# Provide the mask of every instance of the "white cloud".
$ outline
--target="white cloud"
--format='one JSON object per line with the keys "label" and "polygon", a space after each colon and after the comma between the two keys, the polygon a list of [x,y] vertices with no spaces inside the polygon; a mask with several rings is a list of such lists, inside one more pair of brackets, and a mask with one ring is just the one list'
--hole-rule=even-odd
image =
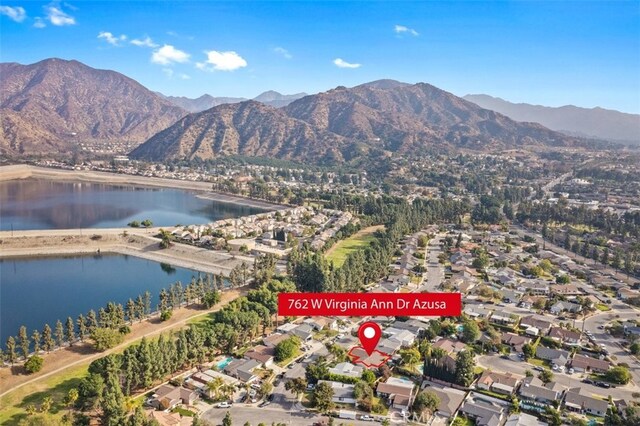
{"label": "white cloud", "polygon": [[169,65],[173,63],[181,63],[188,62],[190,55],[185,52],[175,48],[174,46],[165,44],[161,47],[153,52],[151,60],[154,63],[162,65]]}
{"label": "white cloud", "polygon": [[293,57],[285,48],[281,47],[275,47],[273,50],[275,53],[280,55],[286,59],[292,59]]}
{"label": "white cloud", "polygon": [[333,62],[337,67],[342,68],[346,68],[353,69],[361,67],[361,64],[357,63],[351,63],[347,62],[340,58],[336,58]]}
{"label": "white cloud", "polygon": [[419,34],[417,31],[411,28],[407,27],[403,25],[395,25],[394,29],[395,33],[400,34],[406,33],[410,34],[414,36],[418,36]]}
{"label": "white cloud", "polygon": [[149,37],[147,36],[143,39],[133,39],[129,42],[132,44],[141,47],[148,47],[153,48],[158,47],[158,45],[152,41],[153,40]]}
{"label": "white cloud", "polygon": [[217,70],[222,71],[233,71],[247,66],[246,60],[244,59],[234,51],[220,52],[214,50],[205,52],[207,55],[207,60],[204,62],[196,63],[196,67],[202,70],[209,71]]}
{"label": "white cloud", "polygon": [[103,39],[108,43],[114,46],[119,46],[120,44],[119,43],[126,40],[127,36],[123,34],[119,36],[115,36],[110,32],[101,31],[96,38]]}
{"label": "white cloud", "polygon": [[162,71],[168,78],[172,78],[173,77],[174,71],[172,69],[168,68],[163,68]]}
{"label": "white cloud", "polygon": [[36,17],[34,22],[33,27],[38,28],[44,28],[46,27],[46,23],[44,22],[43,18],[39,17]]}
{"label": "white cloud", "polygon": [[12,20],[19,23],[24,21],[26,17],[26,13],[24,8],[18,6],[16,7],[4,6],[0,6],[0,15],[4,15],[8,17]]}
{"label": "white cloud", "polygon": [[75,25],[76,23],[75,18],[71,16],[66,13],[60,8],[53,4],[52,5],[46,6],[45,10],[47,14],[47,18],[52,24],[56,26]]}
{"label": "white cloud", "polygon": [[191,77],[189,75],[185,74],[181,74],[180,77],[183,80],[189,80]]}

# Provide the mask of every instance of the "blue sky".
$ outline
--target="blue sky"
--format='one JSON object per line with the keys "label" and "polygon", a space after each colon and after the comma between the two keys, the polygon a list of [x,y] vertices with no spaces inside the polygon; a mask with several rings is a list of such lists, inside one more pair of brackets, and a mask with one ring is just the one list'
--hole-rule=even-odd
{"label": "blue sky", "polygon": [[167,94],[194,97],[207,93],[217,96],[253,97],[269,88],[284,93],[324,91],[339,85],[350,86],[385,77],[412,83],[427,82],[460,96],[470,93],[485,93],[512,101],[555,106],[570,104],[586,107],[600,106],[640,114],[640,2],[416,2],[250,2],[94,1],[46,2],[2,0],[0,7],[0,53],[2,62],[32,63],[50,57],[76,59],[96,68],[113,69],[133,78],[149,88]]}

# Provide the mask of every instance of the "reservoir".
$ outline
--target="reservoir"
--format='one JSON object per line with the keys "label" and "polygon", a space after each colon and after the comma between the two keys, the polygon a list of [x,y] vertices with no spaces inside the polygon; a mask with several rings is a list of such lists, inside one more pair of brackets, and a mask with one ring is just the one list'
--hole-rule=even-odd
{"label": "reservoir", "polygon": [[101,183],[52,181],[32,179],[0,181],[0,230],[96,228],[109,228],[126,227],[129,222],[150,219],[154,226],[167,226],[202,224],[222,219],[239,217],[262,212],[259,208],[202,199],[197,197],[197,193],[186,190],[115,185]]}
{"label": "reservoir", "polygon": [[3,348],[9,335],[17,336],[20,325],[26,325],[30,336],[35,327],[41,332],[46,322],[54,329],[56,320],[60,319],[64,323],[67,317],[71,316],[75,321],[79,314],[86,315],[90,309],[97,311],[111,301],[125,305],[129,298],[134,299],[148,290],[152,296],[152,310],[156,310],[160,290],[168,287],[177,281],[181,281],[183,287],[190,283],[192,276],[201,276],[206,280],[206,274],[187,269],[175,267],[131,256],[119,255],[103,255],[99,256],[85,256],[5,259],[0,260],[0,341]]}

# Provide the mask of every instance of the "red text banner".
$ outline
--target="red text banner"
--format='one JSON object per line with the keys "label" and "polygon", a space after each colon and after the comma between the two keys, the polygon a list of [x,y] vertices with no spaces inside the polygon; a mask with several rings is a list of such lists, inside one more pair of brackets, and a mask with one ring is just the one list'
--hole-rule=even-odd
{"label": "red text banner", "polygon": [[461,293],[403,293],[399,294],[391,293],[280,293],[279,297],[278,314],[282,316],[457,316],[461,315]]}

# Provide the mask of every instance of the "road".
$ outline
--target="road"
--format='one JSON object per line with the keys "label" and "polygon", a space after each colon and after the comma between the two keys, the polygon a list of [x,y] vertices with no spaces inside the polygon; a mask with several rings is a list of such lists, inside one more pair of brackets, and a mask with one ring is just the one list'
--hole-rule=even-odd
{"label": "road", "polygon": [[[262,408],[247,406],[239,406],[235,405],[228,409],[218,409],[214,408],[204,413],[201,418],[216,425],[220,425],[227,412],[230,412],[233,424],[243,424],[247,422],[254,426],[262,423],[269,425],[273,422],[294,426],[310,426],[317,422],[321,422],[328,423],[328,417],[306,412],[283,410],[281,407],[272,405]],[[375,423],[356,420],[335,419],[335,424],[344,423],[356,426],[368,426],[377,425],[380,423]]]}
{"label": "road", "polygon": [[422,285],[418,291],[437,292],[439,287],[444,280],[444,267],[439,261],[438,257],[442,252],[440,245],[443,236],[439,234],[437,236],[430,240],[426,253],[426,265],[427,271],[426,273],[427,277],[426,282]]}
{"label": "road", "polygon": [[[554,381],[568,388],[580,387],[594,395],[606,398],[609,394],[615,399],[623,399],[627,401],[634,401],[633,394],[636,390],[634,386],[630,384],[625,387],[620,387],[605,389],[580,382],[584,375],[578,373],[571,375],[554,372]],[[536,375],[539,373],[533,369],[535,366],[520,360],[515,355],[510,359],[504,359],[498,356],[484,355],[477,358],[478,364],[482,367],[496,371],[509,372],[525,376],[525,370],[530,370]]]}

